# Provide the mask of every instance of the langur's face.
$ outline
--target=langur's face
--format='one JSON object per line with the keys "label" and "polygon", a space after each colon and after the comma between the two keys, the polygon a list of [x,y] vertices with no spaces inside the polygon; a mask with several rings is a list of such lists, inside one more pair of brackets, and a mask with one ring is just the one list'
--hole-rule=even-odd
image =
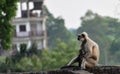
{"label": "langur's face", "polygon": [[79,34],[77,39],[79,40],[77,41],[84,41],[85,40],[85,36],[83,34]]}

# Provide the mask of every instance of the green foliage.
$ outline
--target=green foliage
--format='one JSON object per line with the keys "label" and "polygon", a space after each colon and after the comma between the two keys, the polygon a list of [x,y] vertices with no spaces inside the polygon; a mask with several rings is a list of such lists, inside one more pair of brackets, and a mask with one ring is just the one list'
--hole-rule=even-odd
{"label": "green foliage", "polygon": [[104,16],[101,16],[97,14],[92,12],[93,11],[88,10],[88,12],[81,18],[82,22],[81,27],[78,28],[77,33],[79,33],[85,31],[89,34],[90,38],[92,39],[98,43],[100,47],[100,53],[101,51],[100,56],[101,54],[100,59],[100,63],[103,64],[112,64],[109,62],[113,62],[113,57],[117,57],[116,55],[112,55],[115,53],[116,54],[115,52],[119,52],[119,47],[120,41],[118,37],[120,36],[120,34],[117,34],[120,32],[119,28],[120,30],[120,21],[119,23],[118,19],[113,18]]}
{"label": "green foliage", "polygon": [[63,42],[68,43],[70,42],[71,34],[66,28],[65,26],[64,19],[62,17],[58,17],[56,18],[49,12],[47,8],[46,7],[47,19],[47,23],[46,21],[47,27],[48,40],[48,44],[49,48],[51,48],[52,49],[55,45],[57,42],[57,40],[58,38],[62,40]]}
{"label": "green foliage", "polygon": [[[6,58],[4,57],[0,57],[0,72],[15,71],[13,72],[28,71],[38,71],[42,70],[42,71],[46,70],[57,69],[61,67],[66,65],[71,59],[77,55],[80,48],[79,49],[79,44],[76,39],[76,34],[78,34],[84,31],[85,31],[89,34],[90,38],[97,42],[99,44],[100,48],[100,64],[105,64],[107,63],[111,65],[118,65],[120,64],[119,61],[120,49],[119,51],[120,40],[119,35],[120,37],[119,31],[120,33],[120,23],[117,19],[109,17],[101,16],[89,10],[81,19],[82,21],[81,27],[78,28],[77,31],[73,30],[68,31],[65,27],[64,24],[64,19],[60,17],[56,18],[47,10],[47,8],[46,7],[47,17],[48,15],[47,24],[48,41],[49,49],[47,50],[42,50],[44,51],[38,50],[37,49],[36,44],[34,44],[28,49],[26,49],[26,45],[23,44],[21,48],[21,51],[19,52],[15,55],[10,56]],[[10,23],[11,18],[14,16],[16,8],[13,7],[16,5],[16,0],[1,0],[0,5],[0,39],[4,39],[2,41],[3,48],[6,49],[10,46],[10,40],[12,33],[12,28],[13,28]],[[11,8],[10,7],[10,6],[15,9],[12,14],[11,11],[7,11],[11,14],[7,15],[3,15],[3,13],[7,13],[6,11]],[[5,6],[10,5],[9,7],[5,9],[5,12],[3,10],[4,4],[9,3],[7,2],[11,2]],[[11,6],[11,3],[12,4],[14,5]],[[107,61],[108,59],[109,61],[109,62]]]}
{"label": "green foliage", "polygon": [[119,45],[120,47],[120,38],[113,40],[112,44],[111,45],[110,51],[112,51],[111,54],[114,54],[120,50]]}
{"label": "green foliage", "polygon": [[21,44],[20,47],[20,53],[21,55],[25,55],[26,51],[27,52],[26,48],[27,50],[27,45],[25,44]]}
{"label": "green foliage", "polygon": [[15,66],[16,68],[14,69],[21,71],[39,71],[40,70],[42,66],[40,62],[41,62],[39,58],[37,56],[33,55],[31,58],[25,57],[24,57],[18,62],[16,62]]}
{"label": "green foliage", "polygon": [[3,47],[3,49],[9,49],[11,46],[12,37],[13,31],[13,26],[11,24],[11,19],[15,16],[17,8],[17,0],[1,0],[0,3],[0,39],[3,41],[1,43]]}
{"label": "green foliage", "polygon": [[35,55],[33,54],[38,54],[38,51],[36,43],[33,43],[30,48],[29,48],[27,52],[28,56]]}
{"label": "green foliage", "polygon": [[[18,53],[18,54],[5,58],[7,59],[1,58],[0,59],[0,66],[1,70],[0,71],[3,72],[11,71],[18,72],[25,71],[23,72],[34,71],[38,71],[42,70],[42,71],[46,70],[57,69],[63,66],[67,65],[67,64],[72,58],[76,56],[79,50],[79,48],[78,50],[79,46],[77,46],[77,42],[75,41],[70,42],[72,43],[67,44],[64,42],[63,42],[59,39],[56,41],[60,44],[56,44],[55,47],[51,50],[44,50],[42,51],[38,50],[36,51],[41,53],[34,54],[37,52],[31,54],[29,57],[29,54],[23,56],[23,55]],[[28,50],[28,52],[31,51],[31,50]],[[33,50],[35,49],[31,49]]]}
{"label": "green foliage", "polygon": [[52,49],[54,50],[49,51],[51,50],[47,51],[49,50],[45,51],[43,51],[42,56],[42,58],[41,59],[45,62],[42,62],[43,67],[42,68],[43,70],[56,69],[57,69],[63,66],[67,65],[68,62],[74,57],[78,54],[78,49],[76,45],[77,45],[76,42],[72,41],[74,42],[67,44],[63,42],[59,39],[59,40],[56,41],[60,44],[56,44],[55,48]]}

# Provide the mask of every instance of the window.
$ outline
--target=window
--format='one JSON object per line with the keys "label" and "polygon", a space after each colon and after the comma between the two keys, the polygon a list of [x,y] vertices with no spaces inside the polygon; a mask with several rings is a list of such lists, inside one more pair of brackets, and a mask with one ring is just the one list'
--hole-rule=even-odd
{"label": "window", "polygon": [[20,32],[25,32],[26,30],[26,25],[20,25]]}

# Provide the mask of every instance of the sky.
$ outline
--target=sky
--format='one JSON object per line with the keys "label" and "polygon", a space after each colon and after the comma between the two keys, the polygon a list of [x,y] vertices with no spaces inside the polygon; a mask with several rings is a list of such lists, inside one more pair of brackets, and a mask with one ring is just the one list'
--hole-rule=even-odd
{"label": "sky", "polygon": [[95,13],[97,13],[103,16],[108,16],[120,18],[120,0],[45,0],[45,4],[49,10],[54,16],[55,17],[61,16],[64,20],[65,18],[65,25],[68,29],[72,28],[77,29],[80,25],[81,24],[80,17],[84,16],[84,14],[88,11],[86,10],[91,10]]}

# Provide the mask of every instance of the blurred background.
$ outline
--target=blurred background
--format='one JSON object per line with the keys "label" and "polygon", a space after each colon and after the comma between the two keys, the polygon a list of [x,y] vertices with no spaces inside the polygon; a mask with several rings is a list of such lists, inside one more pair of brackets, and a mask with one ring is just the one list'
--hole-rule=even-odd
{"label": "blurred background", "polygon": [[80,43],[82,42],[77,41],[77,34],[78,34],[84,31],[88,33],[89,37],[93,40],[98,43],[100,50],[100,59],[99,64],[104,65],[120,65],[120,58],[119,60],[120,52],[120,47],[119,49],[120,43],[120,29],[120,1],[118,0],[90,0],[92,1],[84,0],[32,0],[2,0],[0,4],[0,43],[1,41],[0,48],[0,72],[5,72],[9,71],[16,72],[40,71],[42,71],[58,69],[61,67],[66,65],[71,59],[77,55],[80,48]]}

